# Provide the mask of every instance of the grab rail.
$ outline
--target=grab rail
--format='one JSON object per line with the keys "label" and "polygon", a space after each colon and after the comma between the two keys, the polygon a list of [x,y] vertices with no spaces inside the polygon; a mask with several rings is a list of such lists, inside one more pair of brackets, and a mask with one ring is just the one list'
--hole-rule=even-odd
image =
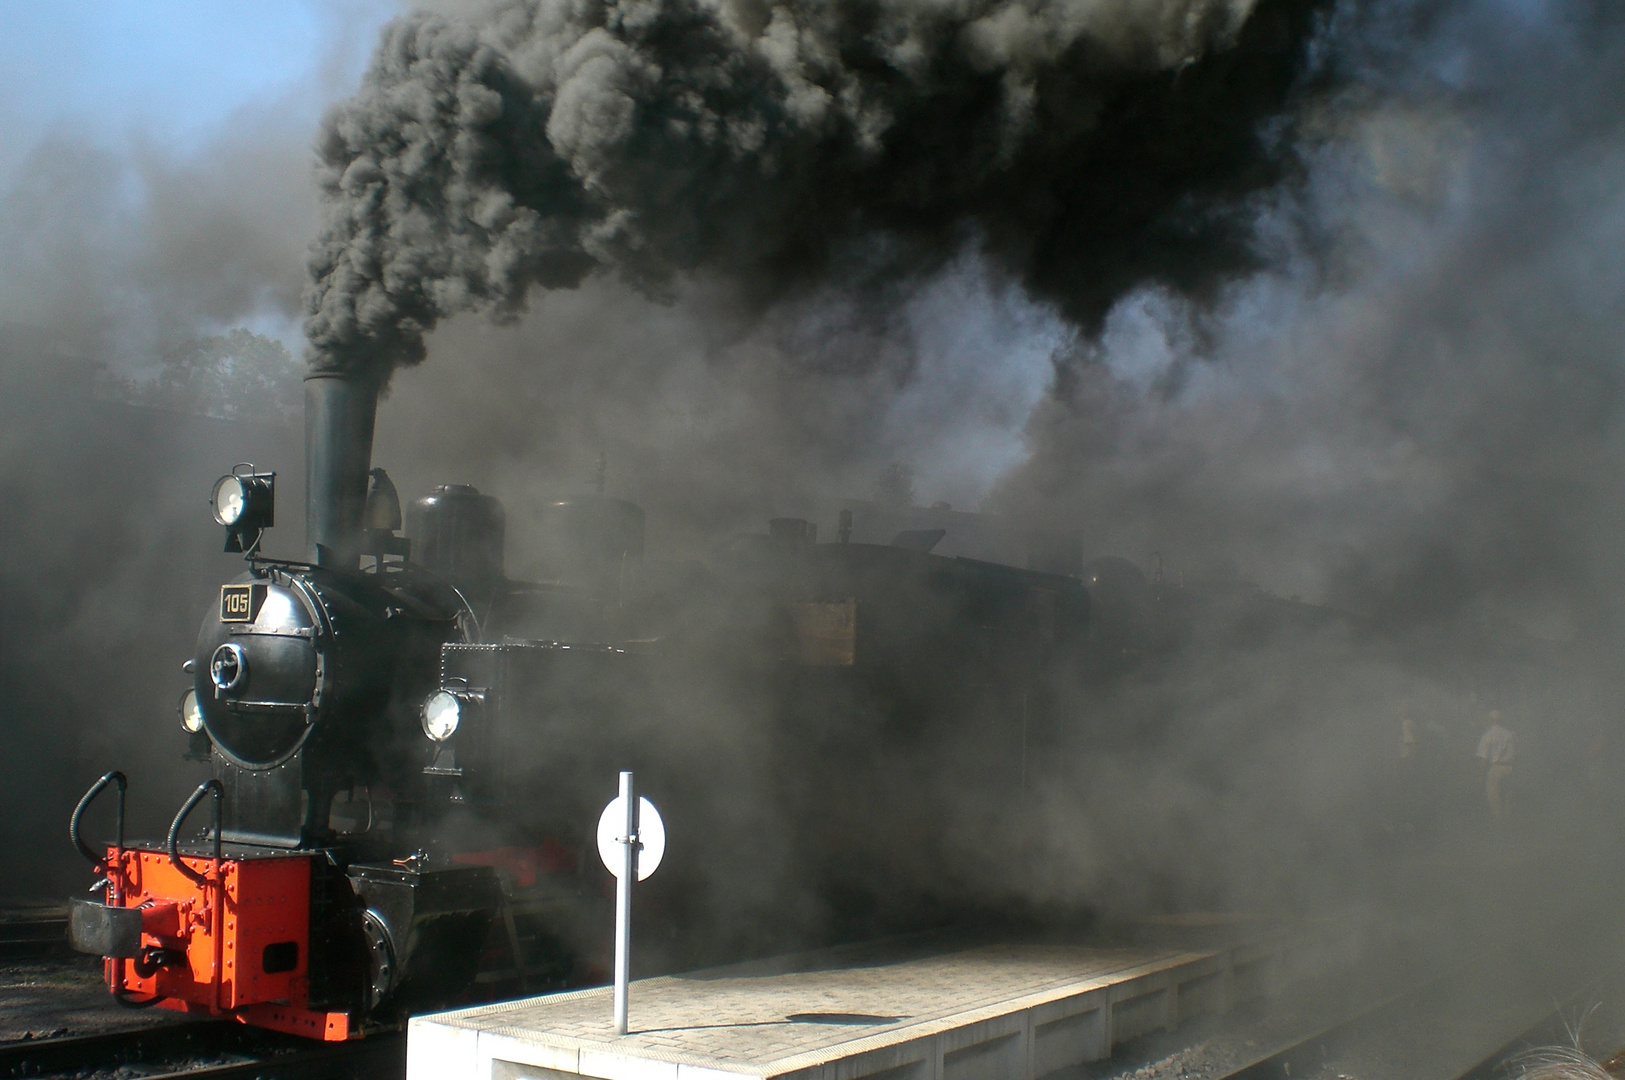
{"label": "grab rail", "polygon": [[214,836],[213,857],[215,874],[218,878],[221,856],[221,809],[223,790],[220,780],[211,778],[198,786],[179,811],[172,824],[167,837],[167,850],[170,861],[177,870],[201,887],[205,887],[209,880],[208,875],[193,871],[181,858],[178,849],[179,834],[184,821],[206,794],[213,794],[213,832]]}
{"label": "grab rail", "polygon": [[87,846],[81,837],[81,822],[84,814],[92,802],[111,784],[117,785],[118,801],[115,847],[121,852],[123,848],[127,780],[123,773],[115,770],[107,772],[88,790],[78,803],[70,819],[70,837],[77,850],[101,873],[106,869],[105,855],[99,855]]}

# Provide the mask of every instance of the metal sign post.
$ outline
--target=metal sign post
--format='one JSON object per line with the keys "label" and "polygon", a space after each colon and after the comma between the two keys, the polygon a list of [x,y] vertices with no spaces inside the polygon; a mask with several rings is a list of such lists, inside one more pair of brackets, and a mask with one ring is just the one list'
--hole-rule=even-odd
{"label": "metal sign post", "polygon": [[620,794],[605,807],[598,824],[597,840],[600,856],[607,869],[617,877],[614,972],[614,1030],[617,1035],[627,1034],[631,910],[631,888],[633,881],[646,879],[659,865],[665,849],[665,829],[658,812],[649,800],[636,797],[632,772],[623,770],[620,774]]}
{"label": "metal sign post", "polygon": [[619,798],[624,807],[624,831],[620,837],[622,862],[617,885],[614,963],[614,1030],[617,1035],[625,1035],[628,1029],[628,998],[631,908],[631,889],[636,871],[638,850],[637,827],[637,806],[635,800],[633,774],[629,771],[621,771]]}

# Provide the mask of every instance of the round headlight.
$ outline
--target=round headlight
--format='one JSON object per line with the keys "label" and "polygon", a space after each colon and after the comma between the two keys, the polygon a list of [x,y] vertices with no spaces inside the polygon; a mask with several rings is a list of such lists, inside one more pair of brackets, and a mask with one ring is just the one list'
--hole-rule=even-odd
{"label": "round headlight", "polygon": [[195,689],[188,689],[182,697],[179,707],[179,713],[182,725],[187,732],[195,734],[203,729],[203,715]]}
{"label": "round headlight", "polygon": [[214,516],[218,523],[228,526],[235,524],[242,515],[247,505],[248,495],[243,481],[235,475],[227,475],[218,480],[213,490],[212,501]]}
{"label": "round headlight", "polygon": [[442,690],[434,693],[425,701],[422,711],[422,727],[429,739],[438,742],[444,741],[456,732],[460,720],[461,704],[456,696],[446,691]]}

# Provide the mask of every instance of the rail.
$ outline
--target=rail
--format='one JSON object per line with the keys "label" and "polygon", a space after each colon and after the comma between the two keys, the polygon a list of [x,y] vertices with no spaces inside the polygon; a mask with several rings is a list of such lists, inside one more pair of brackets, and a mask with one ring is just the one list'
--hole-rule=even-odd
{"label": "rail", "polygon": [[34,956],[67,950],[67,919],[64,914],[53,913],[12,918],[0,913],[0,958],[11,959]]}
{"label": "rail", "polygon": [[[1423,1014],[1432,1000],[1473,977],[1471,972],[1429,980],[1362,1010],[1281,1045],[1264,1055],[1220,1076],[1218,1080],[1298,1080],[1323,1074],[1338,1075],[1349,1070],[1331,1068],[1338,1058],[1363,1040],[1390,1042],[1395,1029]],[[1469,1035],[1459,1046],[1445,1046],[1432,1062],[1418,1063],[1410,1074],[1417,1080],[1494,1080],[1502,1076],[1504,1064],[1523,1050],[1562,1042],[1566,1034],[1565,1022],[1581,998],[1594,992],[1595,983],[1588,981],[1585,988],[1570,995],[1560,1006],[1549,1005],[1514,1017],[1502,1016],[1484,1032]]]}
{"label": "rail", "polygon": [[188,1022],[184,1021],[119,1032],[0,1043],[0,1080],[27,1080],[93,1070],[110,1073],[119,1066],[140,1064],[142,1080],[243,1080],[252,1076],[261,1080],[396,1080],[404,1074],[405,1033],[388,1032],[365,1039],[341,1043],[322,1043],[224,1021]]}

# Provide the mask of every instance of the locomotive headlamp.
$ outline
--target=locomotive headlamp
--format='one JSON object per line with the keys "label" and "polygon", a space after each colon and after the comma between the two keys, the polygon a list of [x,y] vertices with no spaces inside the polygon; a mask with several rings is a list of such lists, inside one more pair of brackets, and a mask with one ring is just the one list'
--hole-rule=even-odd
{"label": "locomotive headlamp", "polygon": [[235,475],[227,475],[216,482],[212,498],[215,518],[220,524],[231,526],[237,523],[247,505],[248,498],[243,481]]}
{"label": "locomotive headlamp", "polygon": [[188,733],[195,734],[203,730],[203,715],[195,689],[188,689],[183,696],[179,704],[179,714],[182,726]]}
{"label": "locomotive headlamp", "polygon": [[275,472],[257,473],[252,464],[244,463],[234,466],[233,471],[216,482],[211,495],[211,506],[215,520],[226,528],[226,552],[252,551],[264,529],[274,524],[274,502]]}
{"label": "locomotive headlamp", "polygon": [[462,703],[458,696],[448,691],[439,690],[426,699],[422,709],[422,727],[428,738],[436,742],[443,742],[455,733],[461,720]]}

